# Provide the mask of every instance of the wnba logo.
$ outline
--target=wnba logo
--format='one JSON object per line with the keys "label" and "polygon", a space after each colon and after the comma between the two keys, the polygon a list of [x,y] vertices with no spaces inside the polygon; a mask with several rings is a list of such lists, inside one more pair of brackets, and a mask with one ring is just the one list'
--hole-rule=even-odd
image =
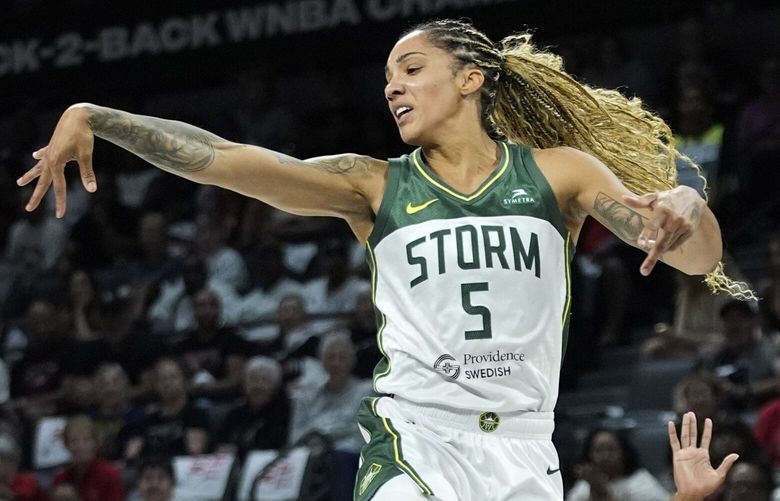
{"label": "wnba logo", "polygon": [[460,366],[455,363],[455,358],[447,353],[439,357],[433,365],[435,370],[451,380],[457,379],[460,374]]}

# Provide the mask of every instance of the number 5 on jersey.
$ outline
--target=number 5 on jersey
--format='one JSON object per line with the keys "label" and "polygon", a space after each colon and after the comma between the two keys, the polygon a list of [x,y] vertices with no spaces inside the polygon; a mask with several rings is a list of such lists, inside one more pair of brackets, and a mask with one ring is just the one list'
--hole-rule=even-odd
{"label": "number 5 on jersey", "polygon": [[481,315],[483,327],[479,330],[469,330],[465,331],[465,340],[488,339],[492,338],[491,313],[489,309],[485,306],[472,304],[471,298],[472,293],[479,292],[487,292],[489,287],[487,282],[479,282],[475,283],[465,283],[461,285],[461,292],[462,306],[465,312],[470,315]]}

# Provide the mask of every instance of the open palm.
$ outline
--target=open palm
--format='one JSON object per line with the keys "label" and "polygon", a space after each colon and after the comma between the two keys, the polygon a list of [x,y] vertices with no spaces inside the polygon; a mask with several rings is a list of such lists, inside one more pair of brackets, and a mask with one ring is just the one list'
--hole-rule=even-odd
{"label": "open palm", "polygon": [[723,482],[730,468],[738,458],[738,454],[731,454],[725,458],[718,468],[714,469],[710,462],[709,449],[712,433],[712,422],[708,417],[705,421],[700,446],[697,446],[698,433],[695,413],[690,412],[684,414],[679,441],[674,423],[668,422],[668,428],[670,443],[673,453],[673,463],[674,479],[678,495],[687,497],[702,498],[714,492]]}

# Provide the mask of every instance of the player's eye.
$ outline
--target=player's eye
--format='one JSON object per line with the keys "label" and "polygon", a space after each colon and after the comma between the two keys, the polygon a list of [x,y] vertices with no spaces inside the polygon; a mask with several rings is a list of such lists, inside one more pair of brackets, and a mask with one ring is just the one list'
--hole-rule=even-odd
{"label": "player's eye", "polygon": [[407,74],[414,74],[418,72],[421,68],[419,67],[408,67],[407,70]]}

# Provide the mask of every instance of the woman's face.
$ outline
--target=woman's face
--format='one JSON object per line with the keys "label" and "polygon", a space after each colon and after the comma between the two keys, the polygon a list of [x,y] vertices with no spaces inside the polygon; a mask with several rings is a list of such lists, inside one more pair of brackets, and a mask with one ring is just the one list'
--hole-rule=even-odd
{"label": "woman's face", "polygon": [[691,384],[685,393],[688,405],[687,411],[693,411],[699,418],[712,417],[717,413],[718,403],[716,395],[711,385],[702,381],[698,381]]}
{"label": "woman's face", "polygon": [[419,145],[430,142],[433,132],[439,131],[457,119],[456,115],[462,97],[452,67],[454,60],[451,55],[431,44],[422,32],[415,31],[400,39],[393,48],[387,60],[385,96],[403,141],[411,145]]}
{"label": "woman's face", "polygon": [[91,463],[96,457],[98,445],[91,430],[80,427],[69,432],[67,437],[65,437],[67,449],[70,452],[73,464],[82,466]]}
{"label": "woman's face", "polygon": [[624,459],[622,450],[619,442],[617,438],[613,433],[607,432],[599,432],[594,438],[591,445],[590,454],[590,459],[595,466],[611,478],[618,478],[623,476],[624,468]]}
{"label": "woman's face", "polygon": [[147,468],[141,475],[138,482],[138,489],[141,494],[143,501],[167,501],[171,499],[174,485],[173,480],[166,471],[160,468]]}

